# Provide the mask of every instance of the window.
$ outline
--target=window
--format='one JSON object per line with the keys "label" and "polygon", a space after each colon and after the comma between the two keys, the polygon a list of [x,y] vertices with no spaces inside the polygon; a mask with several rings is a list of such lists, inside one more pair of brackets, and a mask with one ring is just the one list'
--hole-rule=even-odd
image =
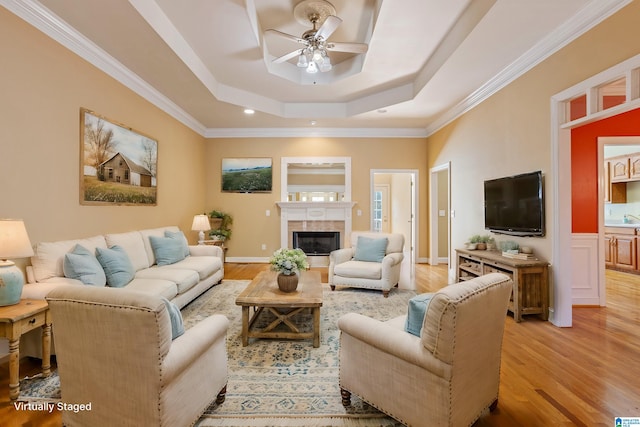
{"label": "window", "polygon": [[374,196],[373,219],[373,225],[374,231],[382,231],[382,191],[374,191]]}

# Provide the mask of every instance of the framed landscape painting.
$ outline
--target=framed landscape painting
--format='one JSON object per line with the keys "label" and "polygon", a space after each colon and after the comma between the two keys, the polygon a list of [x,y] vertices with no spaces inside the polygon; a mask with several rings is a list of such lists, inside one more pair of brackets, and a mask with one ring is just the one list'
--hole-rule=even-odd
{"label": "framed landscape painting", "polygon": [[251,193],[256,192],[272,192],[272,158],[224,158],[222,161],[222,192],[228,192]]}
{"label": "framed landscape painting", "polygon": [[89,110],[83,108],[80,112],[80,176],[80,203],[86,205],[157,205],[157,172],[158,144],[156,140],[130,128],[112,121]]}

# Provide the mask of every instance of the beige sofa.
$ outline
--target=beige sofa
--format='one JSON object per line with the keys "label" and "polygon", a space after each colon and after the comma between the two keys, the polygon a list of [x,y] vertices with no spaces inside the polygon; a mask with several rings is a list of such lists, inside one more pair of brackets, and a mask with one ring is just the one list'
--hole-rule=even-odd
{"label": "beige sofa", "polygon": [[31,259],[31,266],[27,267],[28,283],[23,287],[22,298],[44,299],[50,291],[64,284],[84,285],[81,281],[65,277],[63,267],[65,255],[73,250],[79,244],[94,254],[97,248],[108,248],[117,245],[124,249],[135,270],[134,279],[126,285],[127,289],[164,297],[171,301],[181,308],[214,285],[220,283],[224,276],[223,253],[221,247],[204,245],[188,246],[189,254],[186,258],[173,264],[160,266],[156,265],[156,258],[150,242],[150,236],[165,237],[166,232],[176,233],[180,231],[177,226],[166,227],[121,233],[101,235],[83,239],[38,243],[34,249],[35,254]]}
{"label": "beige sofa", "polygon": [[229,320],[223,315],[213,315],[204,319],[173,340],[170,316],[164,302],[160,298],[120,289],[91,286],[62,286],[48,294],[47,298],[55,323],[55,335],[57,343],[57,362],[61,385],[62,401],[71,404],[91,404],[90,409],[62,411],[62,423],[67,426],[149,426],[186,427],[194,424],[212,401],[216,400],[219,404],[224,401],[228,374],[227,367],[226,335]]}
{"label": "beige sofa", "polygon": [[[45,242],[36,244],[30,266],[26,267],[28,282],[23,287],[22,298],[44,299],[49,292],[65,285],[88,286],[78,280],[65,277],[63,267],[65,255],[74,250],[76,245],[80,245],[92,253],[96,253],[96,248],[108,248],[117,245],[124,249],[135,270],[134,278],[122,289],[132,290],[168,299],[181,308],[215,285],[222,281],[224,275],[223,252],[219,246],[199,245],[188,246],[189,256],[173,264],[158,266],[150,240],[150,236],[165,237],[166,233],[179,233],[179,228],[175,226],[94,236],[89,238],[51,242]],[[21,340],[21,354],[33,357],[41,357],[41,331],[37,329],[24,335]]]}
{"label": "beige sofa", "polygon": [[383,322],[355,313],[349,313],[339,319],[338,326],[341,331],[339,379],[344,406],[349,406],[352,393],[408,426],[468,426],[474,423],[487,408],[494,409],[497,404],[500,379],[501,349],[508,304],[513,284],[508,275],[493,273],[467,281],[447,286],[433,295],[426,309],[419,337],[405,331],[406,315]]}

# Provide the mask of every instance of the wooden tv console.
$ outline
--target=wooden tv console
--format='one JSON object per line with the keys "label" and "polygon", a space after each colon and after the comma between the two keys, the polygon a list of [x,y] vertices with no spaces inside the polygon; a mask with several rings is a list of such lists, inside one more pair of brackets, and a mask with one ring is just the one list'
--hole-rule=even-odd
{"label": "wooden tv console", "polygon": [[548,267],[548,262],[540,259],[523,260],[505,257],[497,251],[457,249],[457,261],[456,278],[458,282],[494,272],[504,273],[513,279],[513,287],[512,298],[509,304],[509,310],[513,313],[515,322],[520,322],[523,315],[536,314],[544,320],[548,319],[549,290]]}

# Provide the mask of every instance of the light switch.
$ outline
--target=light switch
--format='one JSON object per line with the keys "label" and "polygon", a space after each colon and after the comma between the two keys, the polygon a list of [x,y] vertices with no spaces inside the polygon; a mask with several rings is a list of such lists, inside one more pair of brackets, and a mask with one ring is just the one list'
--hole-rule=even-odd
{"label": "light switch", "polygon": [[444,209],[440,209],[442,210],[439,210],[439,216],[441,217],[445,217],[446,215],[446,213]]}
{"label": "light switch", "polygon": [[270,215],[270,211],[268,208],[266,211],[266,216],[269,217]]}
{"label": "light switch", "polygon": [[358,209],[357,212],[357,216],[362,216],[362,210]]}

